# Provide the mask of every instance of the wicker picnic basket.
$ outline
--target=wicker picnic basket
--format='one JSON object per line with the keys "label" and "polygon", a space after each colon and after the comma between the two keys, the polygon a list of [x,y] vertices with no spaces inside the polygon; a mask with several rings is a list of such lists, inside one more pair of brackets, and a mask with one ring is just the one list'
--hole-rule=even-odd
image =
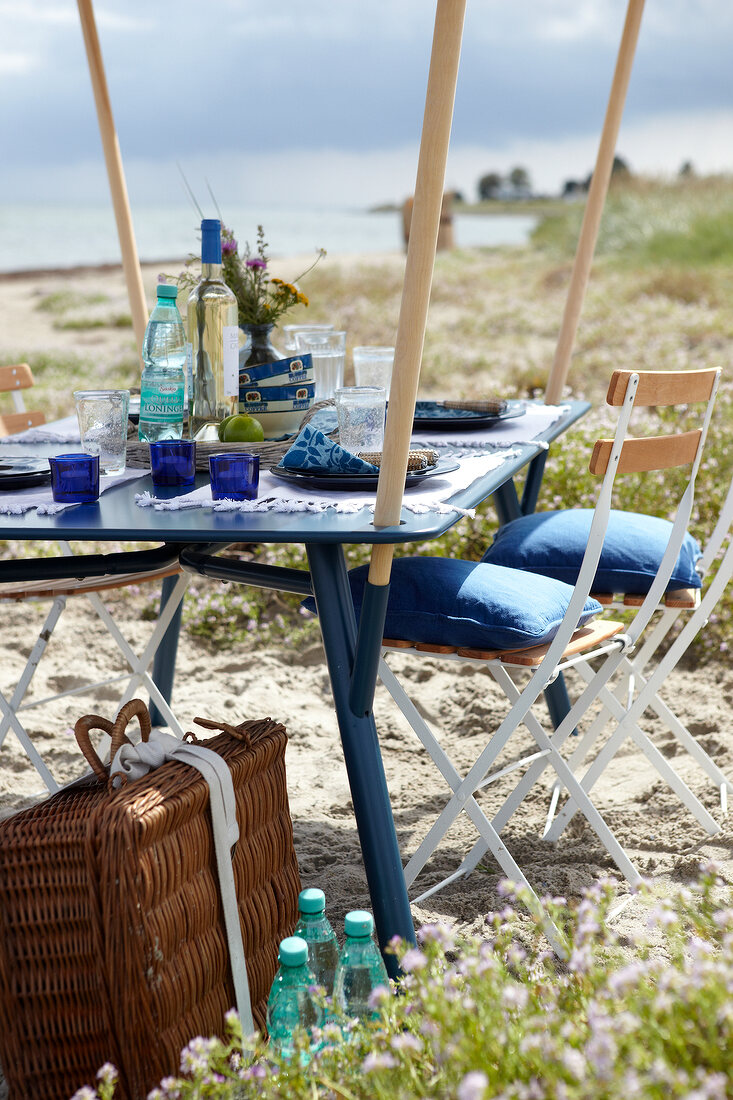
{"label": "wicker picnic basket", "polygon": [[[115,724],[93,715],[77,722],[76,735],[96,773],[0,823],[0,1058],[12,1099],[66,1100],[83,1084],[93,1082],[99,1066],[110,1061],[121,1071],[117,1097],[142,1100],[164,1075],[178,1073],[181,1050],[193,1036],[223,1034],[225,1014],[235,1002],[214,852],[207,782],[198,771],[175,759],[114,791],[88,739],[88,729],[104,729],[118,745],[133,714],[139,719],[144,739],[150,723],[144,704],[135,699],[123,707]],[[232,774],[240,836],[233,853],[234,878],[255,1025],[264,1031],[267,995],[277,968],[277,944],[295,928],[300,883],[286,789],[284,727],[268,718],[234,726],[195,719],[199,724],[222,732],[200,743],[220,754]]]}

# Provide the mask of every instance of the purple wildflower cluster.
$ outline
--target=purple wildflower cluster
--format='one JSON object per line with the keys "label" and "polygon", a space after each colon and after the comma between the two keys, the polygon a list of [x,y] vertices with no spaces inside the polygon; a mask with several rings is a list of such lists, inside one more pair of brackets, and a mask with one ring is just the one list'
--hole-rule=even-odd
{"label": "purple wildflower cluster", "polygon": [[[423,1100],[453,1097],[459,1100],[622,1100],[629,1096],[650,1100],[730,1100],[733,1050],[733,906],[730,892],[712,866],[705,868],[698,883],[659,903],[645,886],[633,902],[647,905],[657,947],[631,946],[610,930],[608,917],[618,889],[612,881],[598,884],[571,910],[559,899],[542,899],[556,922],[567,930],[570,952],[563,962],[547,950],[538,920],[536,941],[528,947],[525,928],[508,908],[487,918],[485,938],[467,941],[439,923],[420,929],[417,945],[393,944],[402,966],[401,997],[382,989],[371,1001],[378,1017],[363,1024],[332,1019],[318,1036],[322,1046],[301,1063],[283,1061],[254,1039],[244,1043],[235,1013],[229,1015],[230,1041],[195,1038],[181,1054],[182,1078],[166,1078],[147,1100],[190,1100],[202,1096],[231,1100],[307,1100],[340,1096],[361,1100]],[[96,1100],[104,1093],[82,1089],[73,1100]]]}

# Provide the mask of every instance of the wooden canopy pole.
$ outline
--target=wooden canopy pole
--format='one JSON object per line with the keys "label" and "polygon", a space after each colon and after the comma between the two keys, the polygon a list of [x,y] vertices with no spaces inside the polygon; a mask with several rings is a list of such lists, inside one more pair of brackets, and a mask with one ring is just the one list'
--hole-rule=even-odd
{"label": "wooden canopy pole", "polygon": [[610,181],[618,135],[638,37],[645,0],[629,0],[623,32],[596,161],[579,238],[563,317],[554,359],[545,394],[545,404],[555,404],[560,399],[566,379],[588,282],[603,209]]}
{"label": "wooden canopy pole", "polygon": [[[381,527],[399,524],[432,280],[465,12],[466,0],[438,0],[411,225],[396,342],[394,365],[382,461],[375,506],[374,526]],[[393,547],[387,544],[373,546],[369,577],[370,584],[383,586],[389,584]]]}
{"label": "wooden canopy pole", "polygon": [[91,0],[77,0],[95,101],[121,251],[123,269],[125,277],[137,347],[141,349],[147,320],[147,313],[141,272],[133,228],[120,151],[111,108],[104,68]]}
{"label": "wooden canopy pole", "polygon": [[[436,16],[411,225],[397,334],[387,423],[375,505],[374,527],[398,526],[400,518],[437,241],[465,11],[466,0],[437,0]],[[372,550],[369,573],[364,592],[351,677],[349,704],[354,715],[363,716],[371,711],[386,612],[393,555],[393,544],[374,544]]]}

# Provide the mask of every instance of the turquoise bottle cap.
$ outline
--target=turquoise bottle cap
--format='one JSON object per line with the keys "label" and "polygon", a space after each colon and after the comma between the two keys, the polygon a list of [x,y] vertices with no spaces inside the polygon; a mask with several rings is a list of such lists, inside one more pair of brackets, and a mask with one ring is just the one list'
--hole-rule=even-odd
{"label": "turquoise bottle cap", "polygon": [[315,888],[308,888],[301,891],[298,898],[298,907],[300,912],[304,914],[315,914],[325,912],[325,895],[322,890]]}
{"label": "turquoise bottle cap", "polygon": [[344,927],[345,935],[351,937],[370,937],[374,929],[374,923],[373,918],[370,912],[357,910],[346,914]]}
{"label": "turquoise bottle cap", "polygon": [[156,293],[158,298],[163,298],[176,299],[178,295],[178,288],[176,284],[171,284],[159,283],[156,287]]}
{"label": "turquoise bottle cap", "polygon": [[295,967],[303,965],[308,961],[308,946],[305,940],[297,936],[291,936],[282,940],[279,947],[278,958],[282,965],[290,967]]}

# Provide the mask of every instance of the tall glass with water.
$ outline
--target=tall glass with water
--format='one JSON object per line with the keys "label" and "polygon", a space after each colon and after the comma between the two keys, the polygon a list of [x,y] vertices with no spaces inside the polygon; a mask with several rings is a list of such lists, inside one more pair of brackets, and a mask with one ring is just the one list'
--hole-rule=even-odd
{"label": "tall glass with water", "polygon": [[336,390],[343,387],[346,345],[346,331],[321,332],[301,331],[295,334],[296,351],[300,353],[311,353],[315,383],[315,402],[333,398]]}

